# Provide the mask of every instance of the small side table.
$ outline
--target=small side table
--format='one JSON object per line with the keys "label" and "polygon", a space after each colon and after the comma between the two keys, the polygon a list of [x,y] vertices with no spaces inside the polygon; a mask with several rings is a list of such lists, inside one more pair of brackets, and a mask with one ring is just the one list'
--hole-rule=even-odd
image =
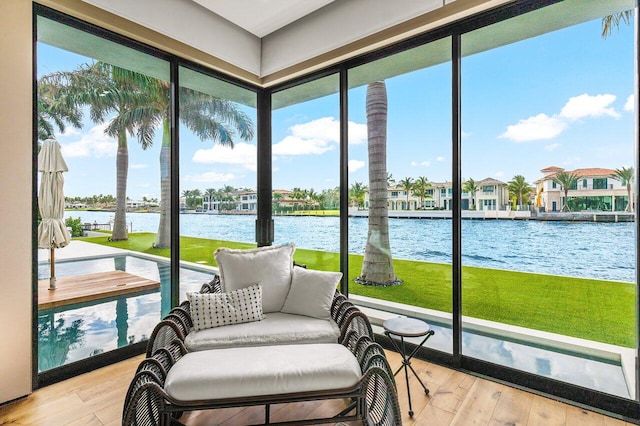
{"label": "small side table", "polygon": [[[385,330],[385,334],[390,340],[397,352],[401,353],[402,359],[402,364],[394,374],[396,375],[404,368],[406,381],[409,405],[409,416],[413,417],[409,380],[408,369],[412,371],[414,375],[423,388],[427,396],[429,391],[411,365],[411,360],[418,351],[424,344],[434,333],[426,323],[416,319],[404,317],[398,317],[384,321],[383,326]],[[405,343],[405,338],[418,337],[424,337],[424,338],[414,349],[411,353],[407,354]],[[400,338],[400,343],[399,345],[392,336],[396,336]]]}

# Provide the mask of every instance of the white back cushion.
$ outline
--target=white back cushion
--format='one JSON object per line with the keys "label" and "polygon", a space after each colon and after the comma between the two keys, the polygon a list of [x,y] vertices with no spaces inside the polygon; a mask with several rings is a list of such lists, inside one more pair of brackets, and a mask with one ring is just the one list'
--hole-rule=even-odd
{"label": "white back cushion", "polygon": [[342,272],[332,272],[306,269],[301,267],[294,267],[292,282],[290,291],[286,299],[281,312],[308,316],[321,319],[331,319],[330,310],[338,283],[342,277]]}
{"label": "white back cushion", "polygon": [[214,255],[219,268],[222,291],[228,292],[248,287],[258,282],[262,284],[263,292],[263,313],[279,312],[282,307],[289,292],[292,277],[294,245],[288,245],[267,247],[245,250],[238,250],[223,248],[217,249]]}

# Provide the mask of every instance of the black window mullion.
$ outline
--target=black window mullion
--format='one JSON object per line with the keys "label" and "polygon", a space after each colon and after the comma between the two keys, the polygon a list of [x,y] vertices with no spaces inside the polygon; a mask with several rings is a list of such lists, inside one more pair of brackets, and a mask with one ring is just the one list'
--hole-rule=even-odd
{"label": "black window mullion", "polygon": [[180,204],[179,153],[179,70],[178,61],[174,59],[170,63],[170,112],[171,162],[170,168],[171,184],[171,209],[170,213],[171,239],[171,252],[170,256],[171,260],[170,272],[171,278],[171,306],[177,306],[180,302],[179,298],[180,292],[180,229],[179,206]]}
{"label": "black window mullion", "polygon": [[459,366],[462,349],[462,277],[461,242],[462,238],[461,231],[461,140],[461,34],[453,34],[452,39],[452,187],[453,191],[452,204],[452,232],[453,236],[452,243],[452,308],[453,350],[454,365]]}
{"label": "black window mullion", "polygon": [[339,75],[340,83],[340,270],[344,274],[339,288],[343,294],[348,297],[349,287],[348,237],[349,220],[348,215],[348,207],[349,200],[348,193],[349,189],[348,172],[348,73],[346,68],[342,68]]}

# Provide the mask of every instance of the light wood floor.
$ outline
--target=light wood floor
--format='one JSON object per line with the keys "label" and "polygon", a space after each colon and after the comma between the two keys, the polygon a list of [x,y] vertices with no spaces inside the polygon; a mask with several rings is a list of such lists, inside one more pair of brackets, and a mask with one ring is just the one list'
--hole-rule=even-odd
{"label": "light wood floor", "polygon": [[[398,386],[404,425],[431,425],[435,426],[460,425],[523,425],[532,426],[543,425],[598,426],[631,425],[622,421],[459,372],[426,362],[415,360],[413,365],[430,389],[430,397],[426,396],[415,379],[410,382],[415,414],[413,420],[409,416],[404,378],[398,376]],[[130,380],[142,356],[129,360],[40,389],[25,399],[0,407],[0,425],[50,425],[54,426],[75,425],[120,425],[124,396]],[[259,407],[240,409],[229,409],[187,414],[181,419],[190,426],[203,425],[244,425],[263,421],[264,409]],[[272,407],[272,421],[303,417],[316,418],[333,411],[340,401],[280,405]],[[400,367],[400,356],[393,352],[386,352],[393,368]]]}

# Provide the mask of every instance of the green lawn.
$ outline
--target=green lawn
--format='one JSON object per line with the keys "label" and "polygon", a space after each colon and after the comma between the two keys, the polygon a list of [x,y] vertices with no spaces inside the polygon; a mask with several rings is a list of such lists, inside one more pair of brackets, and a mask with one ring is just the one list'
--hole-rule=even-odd
{"label": "green lawn", "polygon": [[[635,285],[629,283],[564,277],[473,267],[463,267],[463,315],[622,346],[635,347]],[[451,312],[452,286],[451,265],[395,259],[394,264],[396,275],[404,281],[402,285],[391,287],[369,287],[357,284],[353,280],[359,275],[363,258],[357,255],[349,255],[350,293],[447,312]],[[212,253],[217,247],[252,248],[253,244],[185,237],[181,237],[181,259],[216,266]],[[155,233],[135,233],[129,235],[129,242],[109,242],[106,237],[84,238],[88,241],[135,251],[169,257],[169,249],[154,249]],[[294,257],[297,262],[314,269],[339,270],[339,254],[297,248]]]}

